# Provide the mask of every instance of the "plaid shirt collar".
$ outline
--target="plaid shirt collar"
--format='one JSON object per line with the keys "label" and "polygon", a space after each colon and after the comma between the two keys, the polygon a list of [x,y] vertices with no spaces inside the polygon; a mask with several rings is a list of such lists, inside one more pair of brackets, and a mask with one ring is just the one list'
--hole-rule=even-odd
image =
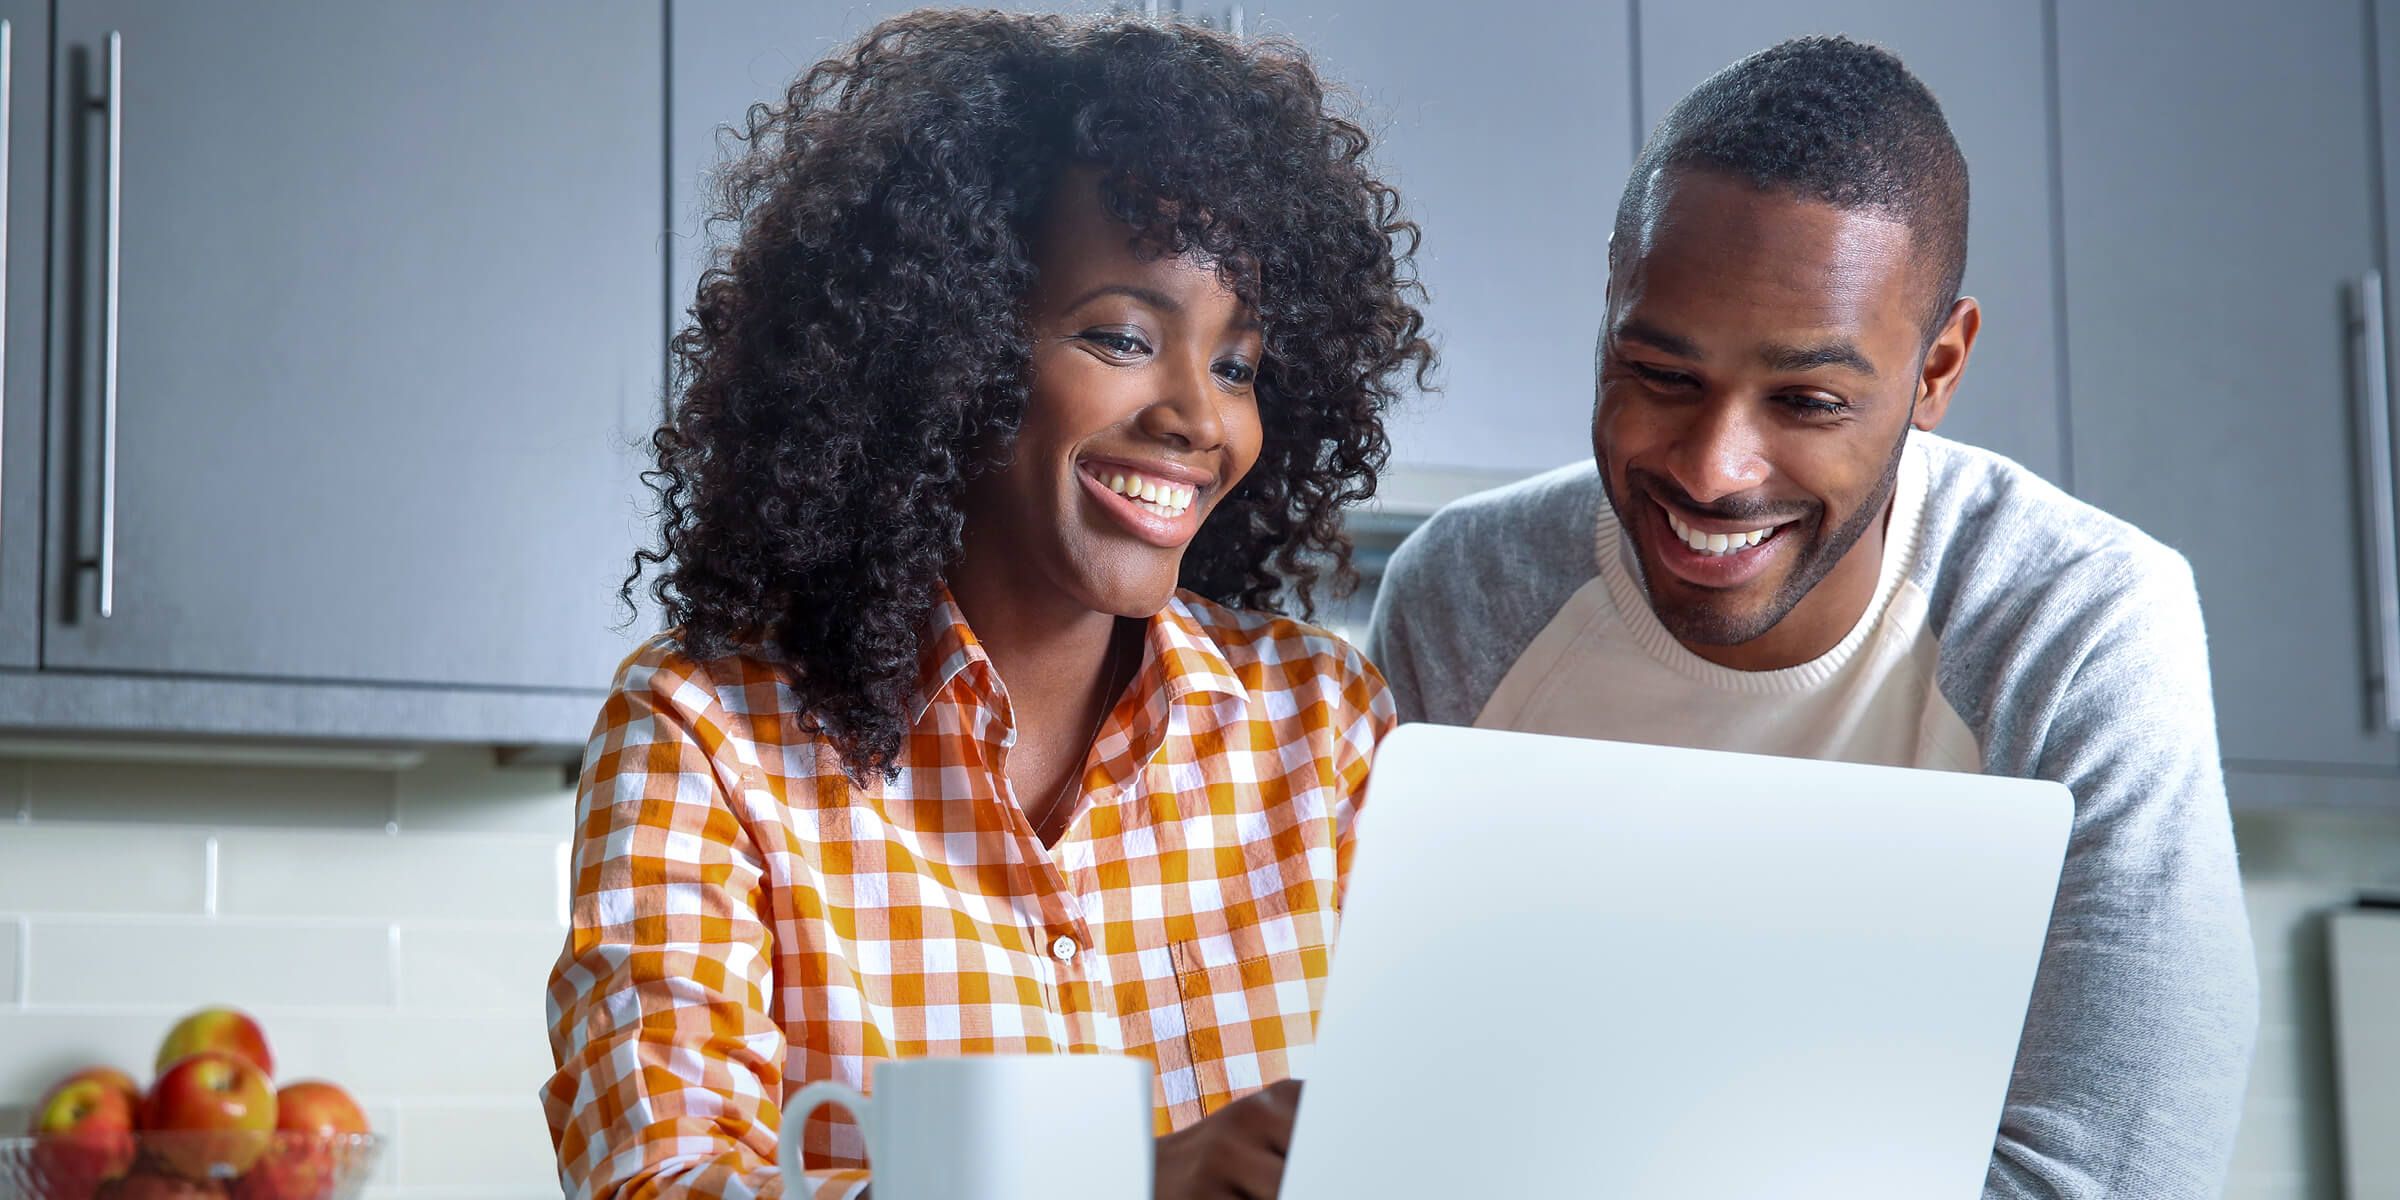
{"label": "plaid shirt collar", "polygon": [[[1244,718],[1249,694],[1230,663],[1194,617],[1180,588],[1146,624],[1144,661],[1129,690],[1143,696],[1149,717],[1165,717],[1173,732],[1182,732],[1184,708],[1205,705],[1214,711],[1217,724]],[[921,646],[917,681],[909,709],[911,727],[921,724],[933,700],[956,681],[997,717],[990,732],[999,744],[1013,745],[1016,727],[1004,685],[946,585],[939,590]]]}

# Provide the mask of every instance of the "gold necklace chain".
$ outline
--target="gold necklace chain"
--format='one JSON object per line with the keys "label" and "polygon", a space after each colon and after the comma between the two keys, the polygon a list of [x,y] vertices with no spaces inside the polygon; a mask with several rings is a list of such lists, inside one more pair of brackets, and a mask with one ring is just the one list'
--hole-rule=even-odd
{"label": "gold necklace chain", "polygon": [[1098,734],[1114,708],[1124,685],[1116,681],[1122,638],[1116,624],[1112,621],[1109,647],[1103,663],[1103,704],[1065,781],[1035,830],[1037,840],[1046,845],[1052,844],[1047,831],[1054,820],[1073,810],[1068,801],[1085,774],[1085,763],[1096,743]]}

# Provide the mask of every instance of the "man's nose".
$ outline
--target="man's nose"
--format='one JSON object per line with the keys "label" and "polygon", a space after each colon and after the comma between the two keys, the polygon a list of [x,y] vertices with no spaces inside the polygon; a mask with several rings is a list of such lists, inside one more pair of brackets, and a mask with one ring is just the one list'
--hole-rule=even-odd
{"label": "man's nose", "polygon": [[1668,465],[1677,483],[1696,504],[1713,504],[1726,497],[1759,488],[1767,481],[1768,473],[1762,437],[1748,406],[1730,399],[1711,399],[1698,406],[1675,444]]}

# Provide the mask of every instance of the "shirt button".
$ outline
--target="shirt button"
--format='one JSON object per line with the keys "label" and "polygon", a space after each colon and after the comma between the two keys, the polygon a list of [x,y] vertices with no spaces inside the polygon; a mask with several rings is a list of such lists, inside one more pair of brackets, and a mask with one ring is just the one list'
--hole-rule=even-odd
{"label": "shirt button", "polygon": [[1062,934],[1053,941],[1050,948],[1054,957],[1063,963],[1071,962],[1077,953],[1078,947],[1073,938]]}

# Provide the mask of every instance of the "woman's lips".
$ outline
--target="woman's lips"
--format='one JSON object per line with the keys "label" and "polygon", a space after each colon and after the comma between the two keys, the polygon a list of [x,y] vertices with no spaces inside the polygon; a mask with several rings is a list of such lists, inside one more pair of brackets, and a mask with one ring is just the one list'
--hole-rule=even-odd
{"label": "woman's lips", "polygon": [[1650,544],[1654,554],[1666,570],[1689,584],[1710,589],[1738,588],[1758,578],[1780,554],[1790,522],[1766,526],[1767,535],[1757,544],[1720,553],[1695,550],[1675,528],[1665,506],[1653,498],[1647,506]]}
{"label": "woman's lips", "polygon": [[[1205,507],[1201,501],[1206,486],[1178,482],[1158,476],[1142,474],[1123,465],[1104,460],[1091,460],[1078,464],[1077,477],[1084,490],[1102,510],[1140,540],[1163,549],[1177,549],[1187,544],[1196,532]],[[1152,485],[1152,490],[1172,489],[1172,494],[1161,492],[1162,499],[1182,499],[1180,510],[1170,505],[1137,499],[1117,491],[1114,481],[1138,479]]]}

